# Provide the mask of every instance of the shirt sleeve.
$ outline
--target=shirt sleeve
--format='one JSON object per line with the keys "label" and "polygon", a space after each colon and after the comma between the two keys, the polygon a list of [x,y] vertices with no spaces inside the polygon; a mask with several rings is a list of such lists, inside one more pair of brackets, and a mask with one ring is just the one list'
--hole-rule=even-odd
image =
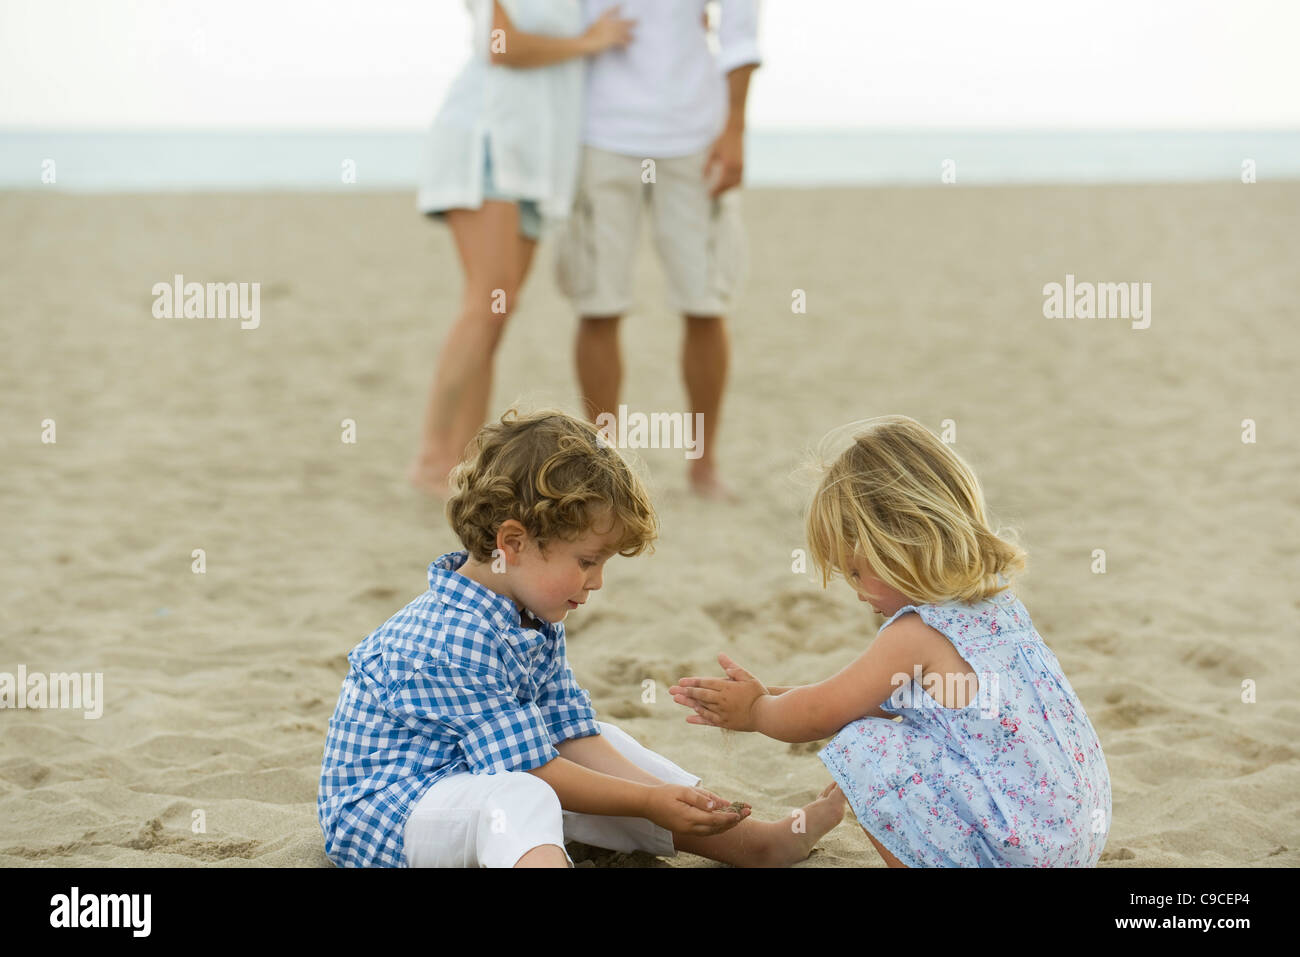
{"label": "shirt sleeve", "polygon": [[407,726],[437,738],[453,737],[471,773],[488,773],[532,770],[558,757],[545,718],[536,702],[521,702],[507,686],[501,673],[491,668],[471,669],[443,662],[412,673],[390,690],[392,707]]}
{"label": "shirt sleeve", "polygon": [[758,27],[758,0],[721,0],[718,34],[719,50],[718,65],[724,75],[741,65],[762,63],[757,41]]}
{"label": "shirt sleeve", "polygon": [[549,732],[552,745],[575,738],[600,734],[595,711],[591,704],[589,693],[579,685],[565,659],[561,653],[560,666],[553,677],[539,692],[537,704]]}

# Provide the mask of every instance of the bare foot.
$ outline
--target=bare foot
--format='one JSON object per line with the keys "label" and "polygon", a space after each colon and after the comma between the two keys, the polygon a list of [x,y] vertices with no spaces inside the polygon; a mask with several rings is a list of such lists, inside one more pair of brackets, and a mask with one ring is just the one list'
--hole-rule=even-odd
{"label": "bare foot", "polygon": [[407,472],[408,481],[416,489],[435,498],[445,501],[452,495],[452,489],[449,483],[449,477],[454,464],[450,466],[435,460],[420,458],[412,463]]}
{"label": "bare foot", "polygon": [[[770,843],[767,848],[767,866],[778,867],[790,866],[807,858],[819,840],[841,822],[848,803],[837,784],[832,782],[818,798],[803,808],[801,818],[793,816],[783,821],[770,822],[773,829]],[[802,829],[796,829],[795,824],[802,820]]]}
{"label": "bare foot", "polygon": [[698,496],[709,501],[732,503],[738,502],[739,498],[733,490],[719,478],[715,465],[702,463],[697,461],[691,465],[689,476],[692,491]]}

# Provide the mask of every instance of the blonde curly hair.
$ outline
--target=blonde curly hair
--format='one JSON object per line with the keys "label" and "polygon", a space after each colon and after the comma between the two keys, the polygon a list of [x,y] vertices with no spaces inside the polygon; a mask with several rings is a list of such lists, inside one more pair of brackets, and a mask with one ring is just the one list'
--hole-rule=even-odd
{"label": "blonde curly hair", "polygon": [[658,532],[658,519],[643,484],[619,452],[602,439],[595,426],[557,410],[543,410],[522,416],[512,407],[498,421],[482,427],[467,450],[467,457],[450,473],[453,493],[446,506],[446,515],[454,531],[474,559],[491,561],[498,530],[507,519],[518,520],[542,550],[553,540],[573,541],[612,518],[620,532],[617,553],[628,557],[651,551]]}
{"label": "blonde curly hair", "polygon": [[811,464],[822,475],[807,515],[806,530],[814,565],[821,570],[824,588],[833,573],[847,576],[856,558],[865,558],[876,578],[908,597],[924,603],[985,600],[1010,587],[1013,576],[1026,568],[1027,556],[1010,531],[992,530],[980,485],[971,467],[944,442],[914,419],[901,415],[885,415],[852,424],[854,442],[827,466],[822,459]]}

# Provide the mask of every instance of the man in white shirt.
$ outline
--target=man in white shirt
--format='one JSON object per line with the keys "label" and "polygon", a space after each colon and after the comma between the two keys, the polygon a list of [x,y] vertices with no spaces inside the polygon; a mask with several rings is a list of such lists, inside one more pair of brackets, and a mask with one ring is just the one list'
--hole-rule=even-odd
{"label": "man in white shirt", "polygon": [[689,466],[692,489],[707,498],[729,498],[731,493],[719,477],[715,455],[719,416],[728,363],[726,317],[746,268],[746,247],[737,189],[742,177],[744,112],[750,74],[760,61],[757,44],[757,0],[719,0],[718,55],[709,48],[705,12],[708,0],[583,0],[584,23],[589,24],[612,6],[636,22],[632,43],[588,60],[584,102],[583,159],[573,210],[558,247],[558,282],[580,316],[576,353],[579,380],[590,416],[617,415],[622,372],[617,323],[632,305],[632,269],[644,206],[649,206],[658,257],[664,270],[671,306],[685,317],[683,375],[694,414],[687,420],[704,422]]}

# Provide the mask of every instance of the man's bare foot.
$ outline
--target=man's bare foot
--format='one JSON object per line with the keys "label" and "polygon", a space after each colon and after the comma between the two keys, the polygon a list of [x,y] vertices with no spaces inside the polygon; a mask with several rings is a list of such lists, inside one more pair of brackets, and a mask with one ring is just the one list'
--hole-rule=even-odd
{"label": "man's bare foot", "polygon": [[[807,858],[819,840],[841,822],[848,803],[837,784],[832,782],[817,799],[804,807],[800,819],[792,815],[787,819],[768,823],[772,829],[765,856],[765,866],[776,867],[790,866]],[[794,825],[802,819],[802,829],[797,829]]]}
{"label": "man's bare foot", "polygon": [[449,466],[445,462],[429,459],[419,458],[410,465],[407,474],[408,480],[413,487],[426,494],[444,501],[452,495],[452,489],[449,483],[450,473],[455,463]]}
{"label": "man's bare foot", "polygon": [[736,494],[719,476],[714,464],[697,461],[690,467],[689,478],[692,491],[698,496],[709,501],[733,503],[739,500]]}

